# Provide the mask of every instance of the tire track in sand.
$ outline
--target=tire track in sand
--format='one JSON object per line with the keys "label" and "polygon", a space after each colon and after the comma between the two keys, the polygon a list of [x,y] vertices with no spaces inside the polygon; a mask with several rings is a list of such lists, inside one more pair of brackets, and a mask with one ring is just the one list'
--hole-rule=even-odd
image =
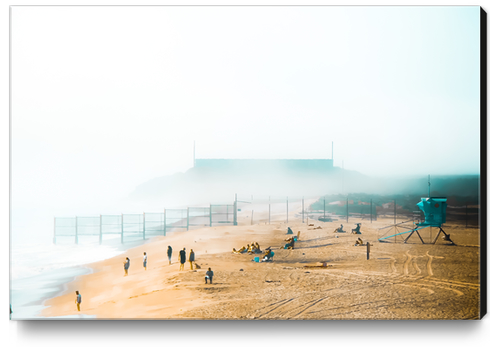
{"label": "tire track in sand", "polygon": [[404,275],[407,276],[409,275],[409,269],[408,269],[413,257],[410,255],[408,249],[405,253],[407,257],[407,259],[404,264],[403,271],[404,269]]}
{"label": "tire track in sand", "polygon": [[432,268],[432,262],[434,258],[443,259],[444,259],[444,257],[432,256],[429,253],[429,251],[427,251],[426,254],[429,258],[427,265],[427,269],[429,276],[434,276],[434,274]]}
{"label": "tire track in sand", "polygon": [[281,307],[290,302],[296,299],[297,298],[292,298],[288,299],[284,299],[274,303],[270,304],[267,306],[265,307],[271,307],[269,306],[278,305],[264,313],[261,314],[255,317],[256,318],[261,318],[270,313]]}
{"label": "tire track in sand", "polygon": [[390,263],[390,267],[392,271],[393,274],[396,274],[397,272],[395,265],[396,259],[394,257],[390,256],[388,257],[391,259]]}

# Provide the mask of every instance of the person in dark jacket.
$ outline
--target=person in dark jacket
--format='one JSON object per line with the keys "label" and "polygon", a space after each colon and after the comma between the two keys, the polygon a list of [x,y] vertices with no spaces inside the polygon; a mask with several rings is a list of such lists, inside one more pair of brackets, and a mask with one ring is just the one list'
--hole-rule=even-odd
{"label": "person in dark jacket", "polygon": [[185,248],[183,248],[179,253],[179,260],[181,265],[179,271],[182,270],[184,270],[184,266],[186,259],[186,255]]}
{"label": "person in dark jacket", "polygon": [[171,264],[172,248],[169,244],[167,251],[167,252],[169,263],[170,266]]}
{"label": "person in dark jacket", "polygon": [[190,269],[193,270],[193,263],[195,260],[195,254],[193,250],[191,249],[189,256]]}
{"label": "person in dark jacket", "polygon": [[125,276],[129,275],[128,274],[128,270],[130,266],[130,260],[127,256],[126,259],[126,261],[122,264],[124,264]]}
{"label": "person in dark jacket", "polygon": [[208,268],[208,269],[207,273],[206,271],[205,280],[206,285],[209,278],[210,284],[212,284],[212,279],[214,275],[213,270],[212,272],[211,268]]}

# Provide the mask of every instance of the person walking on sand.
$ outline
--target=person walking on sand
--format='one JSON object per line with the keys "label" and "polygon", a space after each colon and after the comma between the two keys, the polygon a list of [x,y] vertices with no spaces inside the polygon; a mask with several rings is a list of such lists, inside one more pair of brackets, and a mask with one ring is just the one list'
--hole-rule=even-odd
{"label": "person walking on sand", "polygon": [[147,256],[145,251],[144,254],[143,261],[143,265],[145,269],[146,272],[147,266]]}
{"label": "person walking on sand", "polygon": [[171,264],[172,248],[169,244],[167,251],[167,252],[169,263],[170,266]]}
{"label": "person walking on sand", "polygon": [[184,270],[184,266],[186,259],[186,255],[185,248],[183,248],[179,253],[179,260],[181,265],[179,271],[182,270]]}
{"label": "person walking on sand", "polygon": [[212,272],[211,268],[208,268],[208,269],[207,273],[206,271],[205,280],[206,285],[209,278],[210,284],[212,284],[212,279],[214,275],[213,270]]}
{"label": "person walking on sand", "polygon": [[75,303],[76,301],[78,311],[80,311],[80,305],[82,301],[82,298],[80,293],[78,292],[80,291],[76,291],[76,299]]}
{"label": "person walking on sand", "polygon": [[193,263],[195,260],[195,254],[192,248],[189,255],[189,257],[190,269],[193,270]]}
{"label": "person walking on sand", "polygon": [[128,270],[130,266],[130,260],[127,256],[126,259],[126,261],[122,264],[124,264],[125,276],[129,275],[128,274]]}

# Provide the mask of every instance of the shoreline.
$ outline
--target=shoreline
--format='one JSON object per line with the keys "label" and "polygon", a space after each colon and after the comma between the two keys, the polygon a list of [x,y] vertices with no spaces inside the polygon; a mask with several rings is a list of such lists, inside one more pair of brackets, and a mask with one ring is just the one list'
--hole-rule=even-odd
{"label": "shoreline", "polygon": [[[46,308],[45,302],[51,298],[65,293],[67,284],[78,280],[80,276],[87,275],[93,271],[90,267],[83,265],[74,266],[53,270],[30,277],[19,279],[12,283],[17,287],[12,289],[12,296],[16,297],[17,305],[14,304],[12,308],[13,312],[10,320],[31,320],[46,319],[41,314],[44,308]],[[39,294],[35,298],[22,298],[22,292],[31,291]],[[19,286],[30,288],[26,290],[19,289]],[[15,317],[20,315],[24,317]]]}
{"label": "shoreline", "polygon": [[[63,290],[58,291],[55,296],[43,300],[43,307],[37,315],[42,318],[66,317],[60,316],[43,315],[43,312],[50,312],[48,302],[52,299],[62,296],[65,296],[77,286],[77,283],[82,283],[86,276],[101,271],[104,266],[101,264],[105,261],[124,258],[128,252],[133,251],[142,247],[146,244],[151,244],[157,242],[171,242],[170,237],[179,238],[181,234],[192,233],[197,231],[202,233],[204,230],[231,227],[229,226],[196,228],[183,231],[178,229],[168,232],[166,237],[161,235],[152,237],[143,242],[128,248],[121,254],[117,256],[100,261],[88,263],[83,265],[91,270],[90,273],[80,275],[62,284]],[[289,215],[289,219],[296,219],[295,215],[301,215],[302,209],[300,201],[290,203]],[[267,219],[268,212],[267,205],[262,206],[254,206],[262,209],[256,209],[254,219],[262,222]],[[318,199],[305,199],[305,214],[309,206]],[[284,225],[285,221],[271,220],[271,224],[265,222],[262,226],[266,226],[279,223]],[[178,250],[174,248],[172,257],[173,265],[175,264]],[[248,227],[245,221],[238,226]],[[255,223],[250,227],[261,226],[259,223]],[[246,217],[240,216],[240,219],[246,220],[248,216]],[[205,254],[215,254],[207,251]],[[131,267],[135,265],[132,260]],[[166,258],[166,249],[165,251],[165,260]],[[151,260],[149,258],[149,267]],[[171,320],[176,318],[167,318]],[[97,319],[96,315],[92,316]],[[286,213],[282,214],[286,217]],[[273,218],[277,219],[277,215]],[[188,262],[185,266],[188,267]],[[71,317],[72,315],[65,315]],[[246,210],[242,212],[248,212]],[[240,247],[234,247],[238,249]]]}
{"label": "shoreline", "polygon": [[[16,278],[11,280],[11,301],[13,313],[10,320],[32,320],[47,319],[40,314],[47,307],[46,302],[50,299],[57,296],[66,294],[68,290],[68,284],[74,282],[78,281],[81,276],[88,275],[94,272],[91,264],[111,258],[111,257],[100,260],[92,261],[91,260],[63,267],[54,267],[31,276]],[[122,252],[122,254],[129,249],[145,243],[150,239],[144,240],[136,240],[124,245],[116,243],[110,240],[100,246],[112,248],[116,252]],[[61,258],[67,251],[66,249],[62,249],[59,255]],[[59,244],[60,247],[67,246],[72,247],[72,244]],[[84,248],[91,244],[83,244]],[[33,293],[39,293],[33,297]],[[95,247],[99,247],[98,243]]]}

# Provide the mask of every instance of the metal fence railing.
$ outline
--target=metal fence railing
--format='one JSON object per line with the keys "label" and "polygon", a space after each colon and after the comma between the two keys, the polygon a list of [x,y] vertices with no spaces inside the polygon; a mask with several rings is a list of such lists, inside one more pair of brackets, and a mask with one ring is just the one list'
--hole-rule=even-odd
{"label": "metal fence railing", "polygon": [[166,236],[168,231],[182,229],[188,230],[194,227],[203,227],[217,225],[237,225],[236,213],[235,208],[236,204],[230,205],[211,205],[208,207],[190,207],[183,209],[165,209],[164,212],[135,214],[105,215],[82,217],[78,216],[74,217],[54,217],[54,237],[53,242],[56,243],[58,237],[72,237],[77,245],[81,239],[91,239],[98,238],[99,243],[102,243],[104,239],[119,237],[122,242],[143,239],[154,236]]}
{"label": "metal fence railing", "polygon": [[[59,237],[73,237],[77,244],[81,239],[98,238],[100,244],[105,239],[119,237],[122,242],[161,235],[166,236],[168,231],[187,230],[198,227],[207,227],[225,225],[238,225],[238,219],[243,224],[250,224],[280,222],[288,223],[292,218],[298,218],[307,223],[312,220],[327,221],[344,221],[349,222],[349,218],[360,220],[375,221],[379,218],[392,218],[394,224],[410,220],[414,222],[421,222],[424,217],[417,209],[415,205],[421,197],[404,197],[394,200],[384,197],[363,195],[358,197],[344,196],[326,196],[319,198],[260,196],[249,195],[245,196],[235,196],[234,204],[214,204],[204,207],[191,207],[175,209],[166,209],[162,212],[135,214],[107,215],[84,217],[54,218],[54,244]],[[480,214],[479,205],[467,204],[463,206],[448,205],[446,211],[446,224],[456,224],[466,227],[478,227],[480,223]]]}

